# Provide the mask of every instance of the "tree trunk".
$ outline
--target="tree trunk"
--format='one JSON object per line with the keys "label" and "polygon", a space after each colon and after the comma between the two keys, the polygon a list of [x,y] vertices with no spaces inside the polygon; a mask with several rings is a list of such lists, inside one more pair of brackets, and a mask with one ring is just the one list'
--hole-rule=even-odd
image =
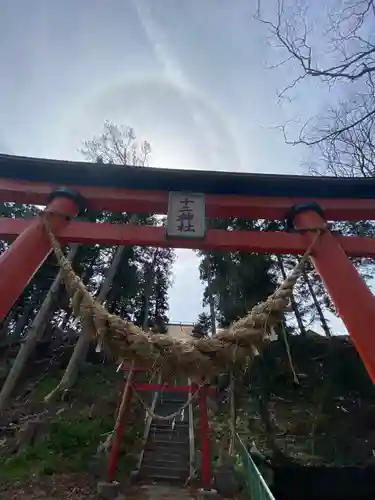
{"label": "tree trunk", "polygon": [[65,330],[70,319],[72,315],[72,309],[68,309],[66,312],[65,316],[61,323],[59,327],[63,331]]}
{"label": "tree trunk", "polygon": [[[34,350],[37,342],[42,337],[46,327],[54,313],[56,302],[56,298],[62,285],[62,272],[60,271],[57,275],[40,309],[34,319],[24,343],[22,345],[0,392],[0,412],[3,410],[8,399],[12,393],[21,374],[31,354]],[[68,256],[68,260],[72,261],[78,252],[79,245],[72,245],[71,249]]]}
{"label": "tree trunk", "polygon": [[32,301],[32,296],[30,302],[23,308],[22,312],[18,317],[15,326],[14,330],[10,336],[8,336],[9,345],[19,340],[27,324],[32,311],[34,307]]}
{"label": "tree trunk", "polygon": [[147,271],[147,276],[145,284],[144,297],[144,314],[142,327],[143,331],[147,331],[148,327],[149,311],[150,299],[152,287],[152,278],[153,274],[152,272],[151,265],[150,267]]}
{"label": "tree trunk", "polygon": [[260,391],[258,395],[258,403],[260,418],[265,430],[266,440],[267,447],[274,457],[278,452],[278,448],[276,444],[275,435],[270,415],[269,406],[269,395],[267,391],[262,387],[263,383],[261,380],[261,387]]}
{"label": "tree trunk", "polygon": [[[71,389],[75,383],[81,366],[85,362],[90,345],[91,338],[83,332],[78,339],[73,352],[63,376],[57,387],[45,397],[45,402],[53,398],[62,392]],[[126,246],[121,246],[116,249],[115,255],[102,284],[96,300],[99,302],[103,302],[106,298],[110,290],[113,281],[120,265],[127,250]],[[129,224],[135,224],[138,218],[135,214],[130,217]]]}
{"label": "tree trunk", "polygon": [[212,335],[216,335],[216,316],[214,300],[212,295],[210,291],[209,294],[209,306],[210,310],[211,328],[211,333]]}
{"label": "tree trunk", "polygon": [[230,373],[230,420],[230,439],[229,450],[228,452],[230,457],[234,456],[235,451],[235,447],[236,437],[235,438],[236,430],[236,420],[237,416],[236,411],[236,383],[234,371],[234,367],[232,367],[232,371]]}
{"label": "tree trunk", "polygon": [[148,325],[149,313],[150,305],[150,301],[152,290],[152,286],[154,274],[154,270],[159,253],[158,249],[156,249],[153,255],[152,261],[150,264],[146,264],[147,267],[145,272],[146,276],[145,277],[144,302],[144,315],[142,327],[143,331],[147,331]]}
{"label": "tree trunk", "polygon": [[270,393],[269,372],[264,353],[259,360],[257,383],[257,391],[253,393],[258,403],[260,419],[264,427],[266,440],[266,446],[271,453],[274,460],[277,462],[282,454],[276,442],[276,436],[274,426],[272,421],[269,407]]}
{"label": "tree trunk", "polygon": [[94,265],[96,260],[97,260],[100,253],[100,251],[98,251],[92,258],[89,263],[89,264],[84,271],[81,277],[82,282],[86,285],[90,280],[93,275],[94,271],[92,269]]}
{"label": "tree trunk", "polygon": [[207,278],[208,296],[211,324],[211,334],[214,335],[216,334],[216,320],[215,303],[212,291],[212,280],[211,271],[208,265],[207,267]]}
{"label": "tree trunk", "polygon": [[12,309],[7,316],[2,322],[0,328],[0,339],[1,343],[6,343],[9,327],[12,320],[15,317],[16,313],[14,309]]}
{"label": "tree trunk", "polygon": [[306,271],[304,270],[303,272],[303,276],[313,300],[315,306],[318,313],[321,324],[322,327],[327,337],[331,337],[331,333],[330,329],[326,320],[321,306],[318,300],[315,292],[311,283],[311,281]]}
{"label": "tree trunk", "polygon": [[[297,321],[298,327],[302,336],[306,336],[306,330],[303,321],[293,294],[292,293],[291,300],[291,305]],[[287,277],[283,261],[281,257],[277,255],[277,259],[279,266],[283,279],[284,280],[288,279],[287,278]]]}

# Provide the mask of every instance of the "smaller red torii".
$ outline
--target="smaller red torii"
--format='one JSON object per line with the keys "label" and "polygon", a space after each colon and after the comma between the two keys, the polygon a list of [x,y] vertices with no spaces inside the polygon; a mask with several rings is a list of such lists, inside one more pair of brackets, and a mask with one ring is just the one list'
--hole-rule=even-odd
{"label": "smaller red torii", "polygon": [[136,374],[145,371],[141,368],[134,367],[126,363],[122,363],[119,368],[122,371],[127,373],[126,377],[126,381],[122,395],[117,417],[116,424],[106,471],[106,480],[110,483],[115,480],[116,473],[122,439],[124,434],[126,418],[130,409],[133,392],[154,391],[162,392],[166,391],[181,392],[189,394],[197,394],[198,404],[200,416],[200,437],[202,462],[201,467],[202,481],[202,489],[209,489],[212,481],[209,428],[206,398],[208,394],[215,395],[217,389],[207,386],[199,387],[195,384],[189,385],[154,384],[150,383],[138,383],[134,382]]}

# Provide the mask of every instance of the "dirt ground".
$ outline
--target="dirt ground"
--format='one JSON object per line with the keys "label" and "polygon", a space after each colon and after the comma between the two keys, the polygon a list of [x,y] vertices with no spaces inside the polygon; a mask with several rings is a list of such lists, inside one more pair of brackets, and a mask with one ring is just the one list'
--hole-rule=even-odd
{"label": "dirt ground", "polygon": [[[0,484],[0,500],[74,500],[100,500],[96,492],[96,483],[91,476],[72,474],[60,474],[40,479],[36,479],[26,482],[16,482],[6,486]],[[197,497],[192,490],[180,488],[176,486],[148,484],[142,484],[123,490],[123,499],[146,500],[192,500]]]}
{"label": "dirt ground", "polygon": [[42,500],[46,499],[61,500],[79,500],[83,499],[88,500],[95,500],[99,498],[96,492],[96,486],[92,478],[84,475],[68,474],[61,474],[53,476],[33,479],[27,482],[15,482],[9,485],[0,485],[0,499],[17,500]]}

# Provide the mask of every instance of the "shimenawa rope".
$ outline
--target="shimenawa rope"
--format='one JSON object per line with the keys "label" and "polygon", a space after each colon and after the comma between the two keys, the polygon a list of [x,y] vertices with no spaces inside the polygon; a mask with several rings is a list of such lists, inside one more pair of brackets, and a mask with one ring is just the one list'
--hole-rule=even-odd
{"label": "shimenawa rope", "polygon": [[51,228],[48,219],[49,215],[62,215],[57,213],[43,212],[42,217],[45,229],[50,239],[52,247],[62,271],[63,278],[68,294],[71,298],[73,313],[82,320],[83,327],[92,338],[101,344],[106,352],[119,360],[133,360],[138,366],[147,368],[156,367],[163,373],[165,379],[175,374],[180,373],[189,376],[197,383],[223,371],[229,371],[234,360],[247,364],[261,348],[263,343],[271,328],[279,323],[288,307],[294,285],[301,274],[303,267],[320,235],[324,232],[325,228],[315,228],[316,236],[297,265],[276,291],[265,300],[257,305],[244,317],[233,323],[228,330],[220,332],[213,337],[187,341],[179,341],[167,335],[159,334],[149,335],[134,324],[110,313],[92,297],[81,280],[74,272]]}

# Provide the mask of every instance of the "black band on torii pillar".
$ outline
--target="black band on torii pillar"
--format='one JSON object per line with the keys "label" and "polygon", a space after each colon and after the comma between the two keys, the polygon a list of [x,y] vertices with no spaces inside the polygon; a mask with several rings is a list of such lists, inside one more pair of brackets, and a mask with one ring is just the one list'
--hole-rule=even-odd
{"label": "black band on torii pillar", "polygon": [[78,216],[79,216],[85,213],[87,209],[86,205],[86,201],[84,197],[77,191],[71,188],[67,187],[61,187],[54,190],[48,197],[48,201],[50,202],[54,199],[58,197],[64,197],[74,201],[79,209]]}
{"label": "black band on torii pillar", "polygon": [[286,231],[295,231],[296,229],[294,226],[294,220],[297,215],[304,212],[311,211],[315,212],[319,215],[324,219],[325,217],[324,212],[320,205],[315,202],[302,202],[304,203],[299,203],[291,207],[291,209],[287,213],[285,218],[286,222]]}

